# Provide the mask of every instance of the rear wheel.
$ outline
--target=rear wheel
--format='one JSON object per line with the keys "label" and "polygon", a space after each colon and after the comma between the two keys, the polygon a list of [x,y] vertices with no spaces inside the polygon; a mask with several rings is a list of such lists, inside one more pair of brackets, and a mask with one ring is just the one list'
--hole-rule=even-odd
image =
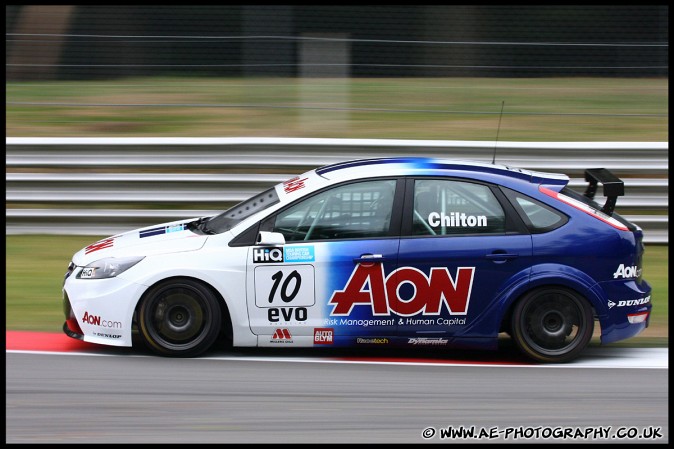
{"label": "rear wheel", "polygon": [[541,362],[554,362],[559,363],[571,361],[579,355],[588,344],[593,334],[594,322],[592,310],[585,298],[570,290],[559,287],[548,287],[530,292],[520,299],[514,308],[511,323],[511,334],[516,344],[522,352],[532,359]]}
{"label": "rear wheel", "polygon": [[157,285],[147,292],[139,308],[138,325],[141,336],[149,348],[160,355],[180,357],[190,357],[199,355],[211,347],[219,335],[222,321],[222,314],[216,297],[209,288],[193,280],[187,279],[175,279]]}

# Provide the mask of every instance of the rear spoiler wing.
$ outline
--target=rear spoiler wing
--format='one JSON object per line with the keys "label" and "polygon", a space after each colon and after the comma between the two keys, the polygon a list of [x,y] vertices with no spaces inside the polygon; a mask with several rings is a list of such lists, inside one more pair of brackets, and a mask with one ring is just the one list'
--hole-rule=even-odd
{"label": "rear spoiler wing", "polygon": [[585,170],[585,181],[589,182],[586,190],[584,196],[592,200],[596,192],[598,183],[602,183],[604,195],[607,199],[601,211],[610,216],[613,214],[618,196],[624,196],[624,182],[608,170],[604,168],[598,168],[596,169],[589,169]]}

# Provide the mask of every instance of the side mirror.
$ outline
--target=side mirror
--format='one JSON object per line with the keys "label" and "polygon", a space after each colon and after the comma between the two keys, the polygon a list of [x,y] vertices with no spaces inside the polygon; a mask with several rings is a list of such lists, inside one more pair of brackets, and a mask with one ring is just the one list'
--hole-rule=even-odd
{"label": "side mirror", "polygon": [[259,231],[256,243],[258,245],[284,245],[286,242],[283,234],[275,232]]}

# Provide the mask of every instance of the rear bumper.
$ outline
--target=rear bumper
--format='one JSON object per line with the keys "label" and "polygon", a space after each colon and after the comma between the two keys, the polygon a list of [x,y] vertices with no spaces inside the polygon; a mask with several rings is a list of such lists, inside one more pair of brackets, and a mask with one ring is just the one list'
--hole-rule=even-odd
{"label": "rear bumper", "polygon": [[636,336],[648,327],[652,313],[651,292],[651,286],[645,281],[611,281],[600,284],[607,298],[607,314],[600,318],[602,330],[601,343],[606,344],[630,338]]}

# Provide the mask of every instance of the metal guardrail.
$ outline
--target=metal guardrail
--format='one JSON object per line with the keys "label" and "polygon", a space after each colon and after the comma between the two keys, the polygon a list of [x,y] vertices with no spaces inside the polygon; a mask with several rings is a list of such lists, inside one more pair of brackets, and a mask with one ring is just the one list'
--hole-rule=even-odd
{"label": "metal guardrail", "polygon": [[[571,177],[570,186],[580,191],[584,189],[583,171],[587,168],[606,167],[624,179],[626,196],[619,199],[617,212],[627,208],[638,215],[625,215],[644,229],[646,243],[668,243],[668,142],[582,142],[566,143],[443,141],[380,140],[372,139],[194,138],[6,138],[6,234],[32,233],[105,235],[171,220],[215,214],[232,204],[243,200],[269,186],[317,166],[358,158],[418,155],[491,162],[496,151],[496,163],[534,170],[564,173]],[[188,206],[196,200],[201,203],[222,203],[220,210],[170,209],[143,209],[138,205],[180,203]],[[121,209],[105,207],[107,203],[128,206]],[[82,208],[71,208],[72,204],[81,204]]]}

